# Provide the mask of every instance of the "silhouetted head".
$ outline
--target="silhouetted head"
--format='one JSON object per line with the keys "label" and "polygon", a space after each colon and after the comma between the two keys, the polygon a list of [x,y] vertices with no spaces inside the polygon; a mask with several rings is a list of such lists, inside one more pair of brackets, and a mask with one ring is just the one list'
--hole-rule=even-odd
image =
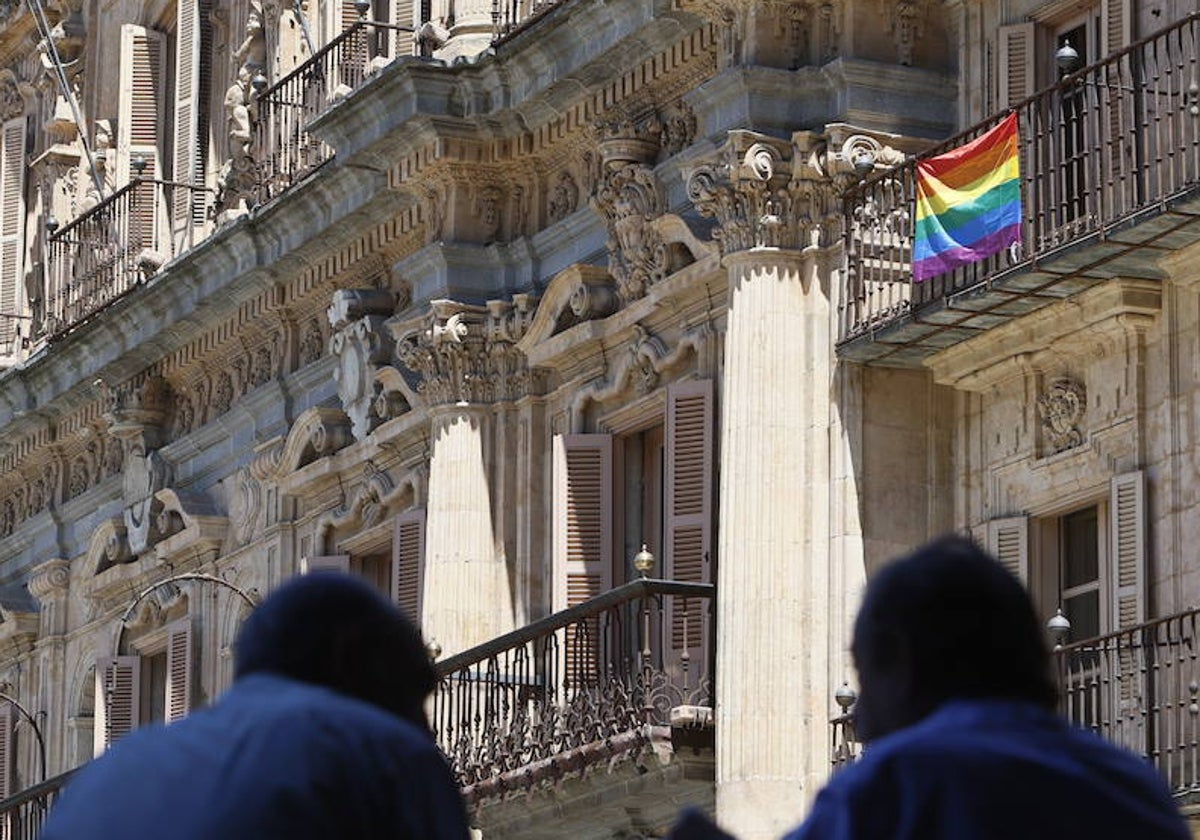
{"label": "silhouetted head", "polygon": [[884,567],[869,583],[855,624],[853,650],[861,688],[855,711],[856,728],[861,739],[871,740],[922,720],[949,699],[992,698],[1025,700],[1053,709],[1057,694],[1050,677],[1047,647],[1030,599],[1017,579],[968,539],[948,535]]}
{"label": "silhouetted head", "polygon": [[320,572],[294,578],[275,591],[246,619],[235,643],[235,678],[267,672],[326,687],[373,704],[428,729],[423,705],[437,681],[418,630],[402,613],[364,581],[340,573]]}

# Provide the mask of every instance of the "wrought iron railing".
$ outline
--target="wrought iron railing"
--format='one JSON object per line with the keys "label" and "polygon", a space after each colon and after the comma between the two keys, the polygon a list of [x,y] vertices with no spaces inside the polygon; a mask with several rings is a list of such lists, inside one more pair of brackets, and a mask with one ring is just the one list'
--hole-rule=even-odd
{"label": "wrought iron railing", "polygon": [[171,258],[193,246],[203,229],[196,226],[194,207],[203,205],[208,190],[191,185],[148,178],[135,178],[125,186],[48,237],[43,333],[52,338],[67,332],[140,284]]}
{"label": "wrought iron railing", "polygon": [[40,832],[47,813],[74,771],[69,771],[25,789],[16,795],[0,801],[0,836],[7,840],[35,840]]}
{"label": "wrought iron railing", "polygon": [[911,266],[915,216],[915,159],[872,177],[846,192],[843,218],[847,259],[846,288],[840,307],[839,340],[850,340],[954,293],[978,286],[1004,272],[1025,268],[1063,246],[1090,235],[1103,236],[1115,226],[1149,209],[1161,207],[1200,184],[1200,13],[1193,13],[1170,27],[1065,78],[1057,84],[927,151],[922,157],[941,153],[978,137],[1014,111],[1018,116],[1023,211],[1021,247],[918,283],[912,283]]}
{"label": "wrought iron railing", "polygon": [[258,203],[265,203],[313,173],[333,156],[334,150],[309,133],[308,126],[313,119],[362,84],[377,66],[388,61],[402,51],[402,40],[413,32],[412,28],[372,21],[358,21],[330,41],[303,64],[255,97],[254,143],[251,154],[258,168]]}
{"label": "wrought iron railing", "polygon": [[854,716],[850,711],[830,719],[831,731],[831,761],[835,771],[852,763],[856,760],[861,752],[861,745],[856,738],[854,726]]}
{"label": "wrought iron railing", "polygon": [[646,745],[648,724],[709,720],[712,703],[711,633],[714,586],[644,579],[632,582],[437,664],[442,679],[433,699],[432,721],[437,741],[450,760],[469,801],[531,786]]}
{"label": "wrought iron railing", "polygon": [[493,44],[498,44],[527,26],[554,8],[563,4],[564,0],[493,0],[492,7],[493,33]]}
{"label": "wrought iron railing", "polygon": [[1068,645],[1054,651],[1054,663],[1060,690],[1060,710],[1070,720],[1151,760],[1177,795],[1200,791],[1200,631],[1200,610],[1191,610],[1108,635]]}

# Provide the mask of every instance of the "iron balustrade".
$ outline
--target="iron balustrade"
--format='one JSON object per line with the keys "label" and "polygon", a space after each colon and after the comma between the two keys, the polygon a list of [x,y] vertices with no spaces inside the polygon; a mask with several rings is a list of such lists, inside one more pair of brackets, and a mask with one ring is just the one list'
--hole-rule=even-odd
{"label": "iron balustrade", "polygon": [[492,7],[493,33],[493,45],[497,45],[518,32],[554,8],[563,4],[564,0],[493,0]]}
{"label": "iron balustrade", "polygon": [[[1193,609],[1109,634],[1057,648],[1052,652],[1052,666],[1059,693],[1059,711],[1067,720],[1152,761],[1177,797],[1200,792],[1200,609]],[[853,713],[831,718],[832,763],[836,769],[853,762],[862,750],[854,735]]]}
{"label": "iron balustrade", "polygon": [[48,811],[61,792],[74,771],[69,771],[32,786],[0,802],[0,836],[8,840],[35,840],[40,833]]}
{"label": "iron balustrade", "polygon": [[412,54],[402,47],[412,28],[371,21],[358,21],[330,41],[303,64],[255,97],[251,107],[254,121],[254,140],[251,156],[257,167],[258,203],[265,203],[313,173],[334,156],[334,149],[308,132],[311,121],[362,84],[376,67],[400,54]]}
{"label": "iron balustrade", "polygon": [[[50,339],[67,332],[135,288],[171,258],[193,246],[203,231],[195,225],[193,207],[202,205],[209,190],[187,184],[148,178],[134,178],[125,186],[48,237],[43,331]],[[174,207],[182,207],[183,218],[176,219],[171,212]],[[175,201],[180,191],[192,194],[188,200]]]}
{"label": "iron balustrade", "polygon": [[646,724],[671,725],[673,716],[701,723],[712,706],[712,633],[713,585],[642,579],[635,581],[438,663],[440,681],[432,702],[432,722],[436,740],[451,762],[469,802],[509,790],[525,788],[644,746],[648,741]]}
{"label": "iron balustrade", "polygon": [[1056,649],[1053,658],[1060,694],[1060,711],[1067,719],[1151,760],[1177,796],[1200,790],[1200,619],[1200,610],[1192,610]]}
{"label": "iron balustrade", "polygon": [[846,284],[840,306],[839,341],[845,341],[877,329],[954,293],[977,287],[1003,273],[1030,267],[1039,259],[1087,235],[1105,236],[1112,228],[1144,212],[1162,207],[1200,185],[1200,77],[1197,64],[1200,47],[1200,13],[1192,13],[1177,23],[1065,78],[1056,84],[925,152],[922,158],[948,151],[980,136],[1014,111],[1018,116],[1022,204],[1022,246],[920,283],[912,283],[911,266],[916,210],[916,159],[871,177],[846,191],[843,215],[846,260]]}

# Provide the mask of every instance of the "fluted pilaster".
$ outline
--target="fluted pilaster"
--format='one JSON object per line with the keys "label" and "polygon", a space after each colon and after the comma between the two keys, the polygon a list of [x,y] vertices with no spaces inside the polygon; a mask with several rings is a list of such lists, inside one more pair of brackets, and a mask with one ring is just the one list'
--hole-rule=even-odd
{"label": "fluted pilaster", "polygon": [[729,283],[722,403],[720,497],[717,698],[717,816],[726,828],[745,840],[775,839],[802,818],[805,804],[827,770],[829,542],[828,517],[830,386],[833,353],[827,279],[820,259],[826,197],[821,181],[807,180],[790,144],[736,131],[724,150],[724,162],[695,171],[689,180],[689,193],[700,212],[716,217]]}

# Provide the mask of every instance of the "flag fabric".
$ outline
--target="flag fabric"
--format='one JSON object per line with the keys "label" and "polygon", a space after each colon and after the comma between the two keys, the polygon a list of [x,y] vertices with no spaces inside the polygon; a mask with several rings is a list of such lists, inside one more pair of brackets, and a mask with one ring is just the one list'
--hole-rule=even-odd
{"label": "flag fabric", "polygon": [[917,162],[916,228],[913,255],[913,280],[922,281],[995,254],[1021,240],[1021,207],[1017,116],[1014,112],[992,129],[974,140],[949,152]]}

